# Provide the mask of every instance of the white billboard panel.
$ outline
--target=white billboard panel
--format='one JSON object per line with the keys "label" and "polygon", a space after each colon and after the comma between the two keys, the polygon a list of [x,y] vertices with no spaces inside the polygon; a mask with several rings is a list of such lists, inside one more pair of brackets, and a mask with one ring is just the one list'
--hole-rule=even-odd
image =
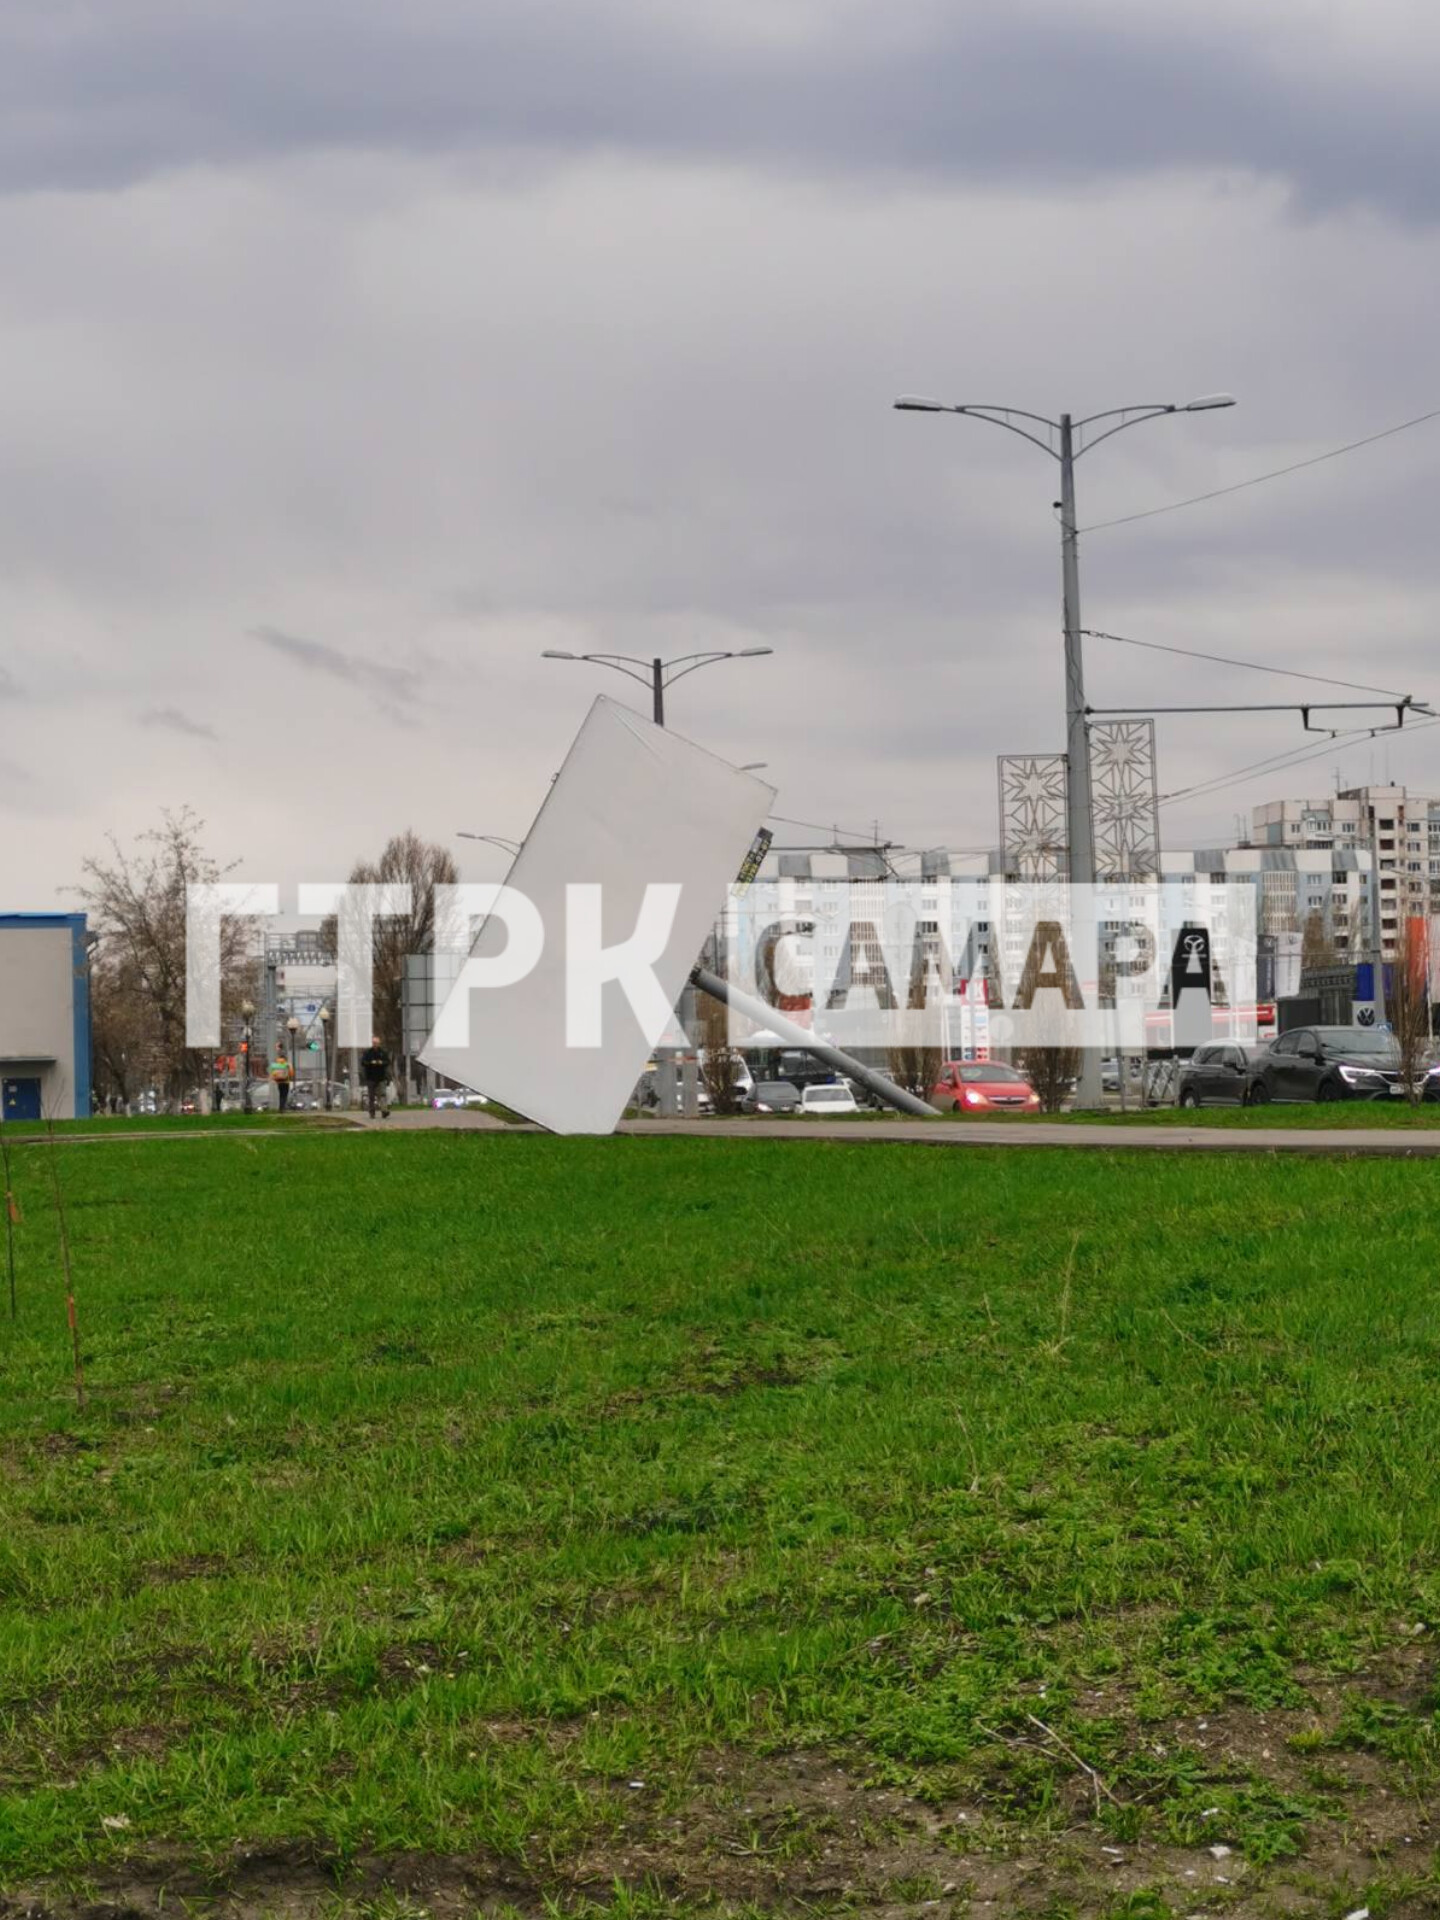
{"label": "white billboard panel", "polygon": [[508,985],[476,986],[487,966],[499,970],[522,938],[529,956],[535,925],[526,909],[523,928],[502,895],[471,949],[471,962],[448,997],[421,1057],[425,1064],[561,1134],[612,1131],[670,1018],[756,832],[774,802],[774,789],[611,699],[599,697],[592,707],[506,880],[507,894],[520,896],[538,916],[542,937],[534,962]]}

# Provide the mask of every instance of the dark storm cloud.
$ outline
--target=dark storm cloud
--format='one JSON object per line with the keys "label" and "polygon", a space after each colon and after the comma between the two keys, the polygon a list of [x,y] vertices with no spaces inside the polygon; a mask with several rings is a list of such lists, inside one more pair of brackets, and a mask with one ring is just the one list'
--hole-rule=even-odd
{"label": "dark storm cloud", "polygon": [[301,8],[267,0],[216,10],[185,0],[109,0],[100,8],[11,0],[0,23],[0,188],[114,187],[168,168],[332,149],[466,153],[499,150],[570,156],[602,150],[791,166],[822,172],[895,169],[950,179],[1081,180],[1179,167],[1250,171],[1284,180],[1308,206],[1364,201],[1427,220],[1440,206],[1440,135],[1423,77],[1425,52],[1377,32],[1358,47],[1326,32],[1312,11],[1245,22],[1212,9],[1111,10],[1101,22],[1054,3],[963,7],[911,0],[859,10],[776,8],[773,31],[742,9],[659,8],[625,0],[597,7],[588,0],[413,0],[409,6],[317,0]]}
{"label": "dark storm cloud", "polygon": [[390,666],[348,654],[329,644],[290,634],[268,626],[251,629],[250,637],[309,670],[326,675],[358,689],[379,696],[382,708],[396,718],[403,718],[398,708],[413,702],[419,695],[420,677],[414,670]]}
{"label": "dark storm cloud", "polygon": [[171,707],[149,709],[140,715],[139,723],[142,727],[169,731],[191,738],[213,741],[218,737],[211,726],[194,720],[179,709]]}

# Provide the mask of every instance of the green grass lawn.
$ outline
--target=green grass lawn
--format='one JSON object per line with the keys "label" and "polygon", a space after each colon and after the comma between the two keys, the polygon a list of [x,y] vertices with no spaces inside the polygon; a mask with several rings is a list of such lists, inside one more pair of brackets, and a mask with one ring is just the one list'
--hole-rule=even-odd
{"label": "green grass lawn", "polygon": [[[16,1142],[19,1323],[0,1316],[0,1889],[150,1908],[162,1879],[193,1897],[267,1867],[263,1886],[321,1912],[327,1888],[412,1887],[366,1912],[409,1912],[443,1887],[450,1912],[677,1914],[707,1911],[1081,1915],[1433,1913],[1440,1896],[1430,1823],[1439,1777],[1433,1641],[1440,1628],[1440,1168],[1425,1163],[1005,1152],[647,1137],[585,1143],[514,1133],[359,1133],[274,1125],[263,1139],[116,1140],[82,1152]],[[49,1175],[63,1181],[89,1391],[76,1408]]]}

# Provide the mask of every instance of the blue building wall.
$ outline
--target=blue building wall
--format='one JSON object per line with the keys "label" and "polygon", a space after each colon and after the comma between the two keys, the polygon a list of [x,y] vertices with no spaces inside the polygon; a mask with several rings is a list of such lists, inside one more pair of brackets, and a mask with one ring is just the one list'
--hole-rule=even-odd
{"label": "blue building wall", "polygon": [[[70,1074],[72,1118],[89,1117],[92,1100],[92,1049],[90,975],[86,915],[82,913],[0,913],[0,932],[69,929],[71,966],[72,1057]],[[6,1043],[6,1036],[0,1028],[0,1050]]]}

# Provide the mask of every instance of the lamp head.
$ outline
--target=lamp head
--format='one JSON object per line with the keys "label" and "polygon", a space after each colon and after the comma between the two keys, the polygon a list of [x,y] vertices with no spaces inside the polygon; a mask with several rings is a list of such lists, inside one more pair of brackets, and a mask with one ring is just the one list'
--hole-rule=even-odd
{"label": "lamp head", "polygon": [[934,412],[949,410],[945,404],[927,397],[914,395],[903,395],[893,402],[893,410],[908,410]]}
{"label": "lamp head", "polygon": [[1198,397],[1183,405],[1182,411],[1198,411],[1213,410],[1231,407],[1237,404],[1234,397],[1225,393],[1217,393]]}

